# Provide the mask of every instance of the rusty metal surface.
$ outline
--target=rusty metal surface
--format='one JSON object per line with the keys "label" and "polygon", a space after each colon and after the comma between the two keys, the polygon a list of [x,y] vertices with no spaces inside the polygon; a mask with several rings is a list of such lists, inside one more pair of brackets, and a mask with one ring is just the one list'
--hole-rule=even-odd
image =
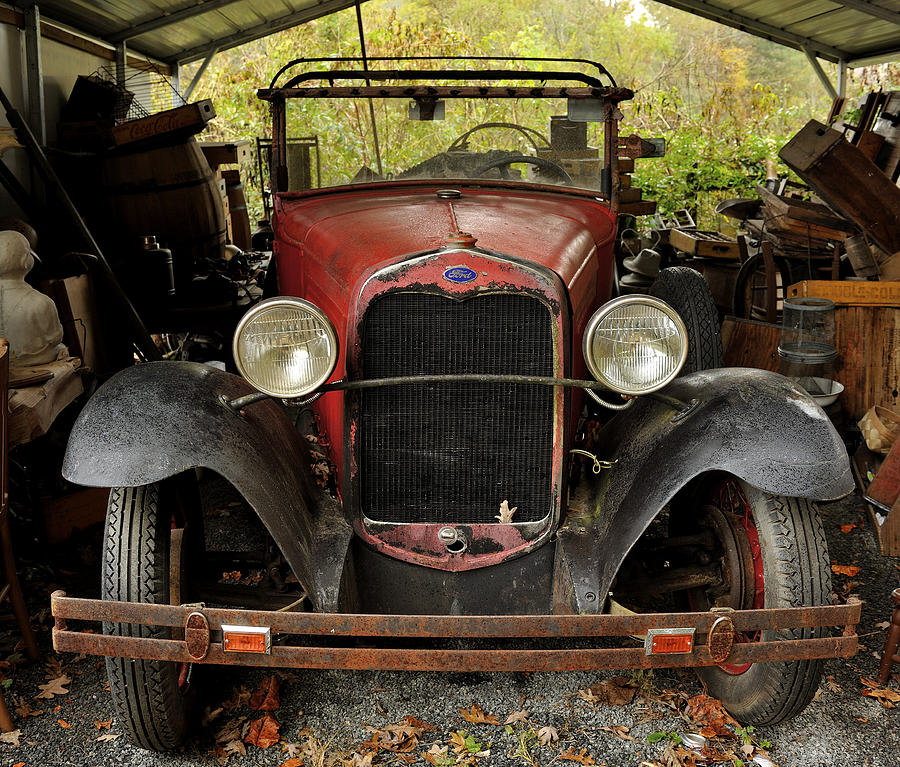
{"label": "rusty metal surface", "polygon": [[570,517],[557,533],[559,567],[571,584],[567,612],[598,612],[623,560],[659,512],[689,481],[708,471],[725,471],[763,490],[780,495],[829,500],[848,494],[854,486],[846,450],[831,422],[811,398],[780,375],[759,370],[724,368],[697,372],[677,379],[662,391],[683,402],[697,401],[697,406],[680,416],[662,401],[641,397],[628,412],[615,417],[604,429],[599,441],[608,449],[601,457],[618,461],[614,469],[604,473],[594,483],[583,513]]}
{"label": "rusty metal surface", "polygon": [[713,623],[708,634],[707,641],[710,657],[718,663],[724,663],[731,653],[735,642],[735,629],[734,624],[730,616],[720,616]]}
{"label": "rusty metal surface", "polygon": [[[438,671],[585,671],[601,669],[654,668],[717,665],[704,644],[696,647],[691,655],[646,655],[643,648],[622,648],[539,650],[518,650],[505,648],[498,650],[439,650],[412,648],[273,647],[271,654],[225,653],[219,643],[213,643],[203,663],[277,668],[286,667],[317,669]],[[183,643],[176,641],[53,631],[54,648],[58,651],[183,662],[192,662]],[[828,638],[737,644],[728,660],[733,664],[763,661],[780,661],[853,656],[857,648],[857,637]]]}
{"label": "rusty metal surface", "polygon": [[258,89],[257,96],[261,99],[270,101],[288,98],[474,98],[497,99],[542,98],[600,99],[613,103],[633,98],[633,92],[624,88],[599,87],[483,86],[339,86],[331,87],[313,86],[299,87],[290,85],[277,89]]}
{"label": "rusty metal surface", "polygon": [[192,660],[201,661],[206,657],[209,651],[211,641],[209,624],[204,614],[194,610],[188,616],[185,622],[184,634],[186,651]]}
{"label": "rusty metal surface", "polygon": [[[412,615],[388,615],[262,611],[95,600],[68,597],[58,591],[51,596],[51,613],[56,619],[138,623],[177,627],[183,626],[188,616],[194,612],[203,614],[214,631],[223,625],[267,626],[277,633],[329,636],[478,638],[577,637],[627,636],[644,633],[650,628],[672,628],[693,626],[705,634],[722,615],[714,612],[690,613],[655,613],[620,615],[516,615],[512,616]],[[733,611],[728,614],[737,632],[820,626],[855,626],[860,616],[861,602],[853,601],[843,605]]]}

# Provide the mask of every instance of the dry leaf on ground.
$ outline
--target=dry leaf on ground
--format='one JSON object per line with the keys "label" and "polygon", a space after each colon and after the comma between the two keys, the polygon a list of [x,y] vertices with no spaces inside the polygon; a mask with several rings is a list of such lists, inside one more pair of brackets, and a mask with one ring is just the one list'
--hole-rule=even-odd
{"label": "dry leaf on ground", "polygon": [[111,727],[112,720],[104,721],[94,720],[94,726],[98,729],[105,729],[109,730]]}
{"label": "dry leaf on ground", "polygon": [[733,737],[733,733],[728,729],[728,725],[738,727],[738,723],[724,708],[720,700],[702,694],[689,698],[687,705],[687,713],[694,722],[700,726],[700,733],[706,737],[710,737],[722,735]]}
{"label": "dry leaf on ground", "polygon": [[602,726],[598,728],[599,730],[611,733],[622,740],[636,742],[636,739],[629,735],[630,728],[623,725],[613,725],[611,726]]}
{"label": "dry leaf on ground", "polygon": [[276,675],[272,674],[264,677],[261,681],[257,689],[251,696],[249,702],[249,707],[254,710],[263,711],[276,711],[280,706],[280,699],[279,694],[280,682]]}
{"label": "dry leaf on ground", "polygon": [[841,692],[842,688],[835,680],[834,675],[828,675],[825,679],[824,684],[825,688],[829,691],[835,693]]}
{"label": "dry leaf on ground", "polygon": [[279,732],[280,724],[271,714],[267,713],[264,716],[252,721],[249,730],[244,738],[244,742],[265,749],[270,747],[279,741]]}
{"label": "dry leaf on ground", "polygon": [[72,725],[64,720],[62,719],[58,719],[57,721],[60,727],[66,729],[68,729],[72,727]]}
{"label": "dry leaf on ground", "polygon": [[856,576],[860,571],[861,567],[853,565],[832,565],[831,569],[833,573],[843,575],[850,577]]}
{"label": "dry leaf on ground", "polygon": [[41,716],[44,712],[44,710],[34,710],[28,701],[21,697],[15,698],[15,711],[18,716],[23,718]]}
{"label": "dry leaf on ground", "polygon": [[861,677],[861,683],[865,686],[862,692],[862,696],[874,698],[885,708],[896,708],[896,704],[900,701],[900,694],[892,690],[882,687],[876,682],[868,678]]}
{"label": "dry leaf on ground", "polygon": [[625,677],[615,677],[590,686],[590,687],[578,690],[579,697],[593,705],[600,703],[617,706],[631,703],[636,693],[636,687]]}
{"label": "dry leaf on ground", "polygon": [[883,622],[876,623],[876,628],[883,629],[881,630],[887,629],[890,627],[891,623],[890,621],[881,621]]}
{"label": "dry leaf on ground", "polygon": [[593,765],[594,763],[592,756],[587,753],[585,748],[582,748],[579,752],[575,752],[574,746],[569,748],[569,749],[559,754],[557,758],[561,760],[578,762],[583,765]]}
{"label": "dry leaf on ground", "polygon": [[459,713],[465,721],[472,723],[482,723],[496,725],[500,725],[500,721],[494,716],[485,713],[479,705],[475,702],[469,710],[460,708]]}
{"label": "dry leaf on ground", "polygon": [[51,680],[48,683],[39,685],[41,692],[34,697],[37,699],[51,699],[56,695],[66,695],[70,692],[65,687],[71,683],[71,678],[63,674]]}
{"label": "dry leaf on ground", "polygon": [[251,695],[250,691],[244,686],[240,686],[235,689],[231,697],[222,702],[221,706],[227,710],[232,710],[248,703],[250,699]]}
{"label": "dry leaf on ground", "polygon": [[538,730],[537,734],[539,741],[542,745],[548,745],[549,743],[559,741],[558,729],[550,725],[546,725]]}
{"label": "dry leaf on ground", "polygon": [[846,534],[852,531],[858,525],[850,523],[852,524],[846,524],[840,525],[841,532]]}
{"label": "dry leaf on ground", "polygon": [[294,742],[292,743],[282,743],[282,753],[287,755],[289,759],[296,758],[301,751],[301,744],[298,742]]}
{"label": "dry leaf on ground", "polygon": [[518,722],[523,722],[527,720],[529,715],[529,712],[523,709],[524,710],[515,711],[509,714],[504,724],[512,724]]}
{"label": "dry leaf on ground", "polygon": [[418,729],[425,732],[435,732],[436,730],[435,726],[415,717],[415,716],[408,715],[403,718],[403,720],[407,725]]}
{"label": "dry leaf on ground", "polygon": [[282,763],[279,767],[301,767],[304,763],[303,759],[299,758],[290,758]]}
{"label": "dry leaf on ground", "polygon": [[18,748],[19,745],[19,740],[22,734],[20,729],[17,729],[10,732],[0,733],[0,742],[8,744]]}
{"label": "dry leaf on ground", "polygon": [[105,733],[94,739],[99,742],[103,742],[112,741],[120,737],[122,735],[118,734],[109,733]]}

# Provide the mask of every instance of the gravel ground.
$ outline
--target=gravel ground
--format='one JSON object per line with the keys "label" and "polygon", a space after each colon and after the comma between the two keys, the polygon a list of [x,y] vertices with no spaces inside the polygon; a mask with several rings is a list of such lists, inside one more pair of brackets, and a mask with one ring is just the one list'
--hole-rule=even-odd
{"label": "gravel ground", "polygon": [[[265,749],[247,745],[246,755],[228,758],[230,765],[282,765],[290,756],[282,744],[307,741],[310,737],[329,747],[324,763],[315,752],[304,754],[307,766],[340,765],[335,754],[371,737],[366,725],[381,728],[410,714],[435,726],[435,732],[423,732],[414,754],[425,752],[436,741],[446,745],[452,731],[466,730],[489,754],[474,757],[475,765],[524,764],[547,765],[568,747],[591,757],[595,765],[663,764],[665,741],[648,742],[653,733],[685,733],[692,729],[661,697],[678,701],[703,691],[691,671],[666,671],[632,679],[645,685],[632,702],[625,705],[590,705],[576,691],[616,675],[612,673],[495,674],[300,671],[282,674],[281,707],[273,713],[281,724],[282,743]],[[0,765],[134,765],[215,765],[215,734],[232,719],[259,717],[243,703],[218,715],[180,754],[158,754],[134,748],[122,736],[100,741],[97,737],[121,735],[107,691],[103,661],[93,657],[55,656],[49,648],[48,593],[57,586],[88,597],[97,594],[97,529],[55,552],[20,557],[45,662],[15,664],[4,672],[11,683],[4,693],[12,709],[19,699],[43,714],[26,717],[13,713],[20,730],[18,747],[0,742]],[[897,765],[900,746],[895,711],[882,708],[876,700],[862,696],[861,676],[875,678],[885,631],[875,625],[889,618],[889,593],[898,581],[898,559],[880,556],[862,503],[857,495],[822,508],[833,562],[862,568],[847,590],[865,600],[859,632],[864,647],[851,661],[829,660],[826,680],[812,704],[797,718],[776,726],[756,728],[753,739],[770,741],[769,756],[780,767],[844,765],[882,767]],[[243,689],[254,690],[264,675],[259,671],[209,668],[203,693],[213,710]],[[501,726],[465,723],[458,710],[476,703],[503,722],[510,713],[525,708],[530,717],[510,734]],[[527,751],[529,759],[514,754],[520,733],[548,725],[558,728],[560,742]],[[35,699],[40,686],[63,671],[73,679],[67,693],[47,700]],[[0,658],[13,652],[14,635],[0,635]],[[623,740],[603,728],[621,724],[633,740]],[[835,575],[835,592],[844,593],[850,578]],[[344,752],[346,767],[367,767]],[[844,534],[839,526],[856,523],[857,527]],[[94,722],[110,722],[110,729],[98,729]],[[383,753],[375,762],[385,764],[391,755]]]}

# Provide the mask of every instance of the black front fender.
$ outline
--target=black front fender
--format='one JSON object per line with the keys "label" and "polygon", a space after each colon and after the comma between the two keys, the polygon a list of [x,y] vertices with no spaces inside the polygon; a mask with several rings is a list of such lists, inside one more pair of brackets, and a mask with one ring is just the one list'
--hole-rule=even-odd
{"label": "black front fender", "polygon": [[566,585],[559,593],[566,609],[593,613],[601,609],[617,572],[627,554],[662,508],[694,478],[708,471],[725,471],[774,494],[830,501],[850,493],[854,486],[846,449],[829,419],[806,393],[778,374],[748,369],[719,369],[699,372],[678,379],[665,390],[665,395],[696,405],[683,416],[666,403],[646,396],[608,423],[601,435],[597,457],[617,462],[589,489],[587,506],[571,516],[559,532],[557,562]]}
{"label": "black front fender", "polygon": [[322,507],[321,498],[310,475],[308,450],[296,429],[277,402],[267,400],[250,405],[239,415],[219,400],[221,396],[232,399],[255,391],[243,379],[208,366],[189,362],[157,362],[129,368],[114,376],[97,391],[81,412],[72,431],[63,464],[63,474],[69,481],[83,485],[105,487],[142,485],[157,482],[193,468],[204,467],[228,479],[260,517],[308,594],[320,609],[334,609],[341,562],[322,562],[324,556],[342,560],[341,543],[333,550],[324,545],[318,532],[327,516],[328,538],[340,533],[344,552],[351,532],[337,509],[327,509],[315,519],[311,510]]}

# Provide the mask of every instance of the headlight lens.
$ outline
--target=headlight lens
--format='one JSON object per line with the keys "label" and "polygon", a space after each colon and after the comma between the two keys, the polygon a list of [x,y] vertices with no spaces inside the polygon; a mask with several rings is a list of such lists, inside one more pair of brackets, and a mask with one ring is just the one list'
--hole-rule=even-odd
{"label": "headlight lens", "polygon": [[327,380],[334,369],[338,354],[337,334],[331,322],[323,312],[310,302],[297,298],[274,298],[262,302],[246,313],[236,329],[233,346],[234,357],[239,371],[255,388],[272,396],[284,398],[301,397],[313,391]]}
{"label": "headlight lens", "polygon": [[660,389],[677,376],[687,357],[687,330],[681,318],[669,305],[658,299],[647,296],[624,296],[609,302],[599,309],[590,320],[584,338],[584,356],[591,374],[610,389],[621,394],[640,395]]}

